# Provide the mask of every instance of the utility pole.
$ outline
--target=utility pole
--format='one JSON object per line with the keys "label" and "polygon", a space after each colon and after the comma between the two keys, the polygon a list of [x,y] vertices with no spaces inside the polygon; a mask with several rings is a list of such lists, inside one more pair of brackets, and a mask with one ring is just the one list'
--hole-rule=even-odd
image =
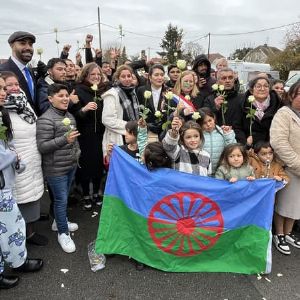
{"label": "utility pole", "polygon": [[122,48],[122,40],[124,36],[123,31],[122,25],[120,23],[119,27],[120,41],[120,45],[121,43],[120,48],[121,50]]}
{"label": "utility pole", "polygon": [[208,54],[207,55],[209,60],[210,48],[210,39],[211,35],[212,34],[208,33]]}
{"label": "utility pole", "polygon": [[99,38],[99,49],[102,49],[101,36],[101,30],[100,15],[100,9],[98,5],[98,24]]}

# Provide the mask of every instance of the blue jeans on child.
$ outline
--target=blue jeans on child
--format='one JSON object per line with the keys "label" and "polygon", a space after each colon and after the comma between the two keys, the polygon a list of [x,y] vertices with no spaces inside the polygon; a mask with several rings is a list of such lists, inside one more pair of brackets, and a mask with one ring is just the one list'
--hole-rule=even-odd
{"label": "blue jeans on child", "polygon": [[53,194],[54,202],[54,215],[58,230],[59,235],[60,234],[64,233],[68,234],[69,233],[67,221],[67,207],[68,197],[71,185],[75,174],[76,168],[72,168],[68,173],[62,176],[47,176],[46,179],[49,186]]}

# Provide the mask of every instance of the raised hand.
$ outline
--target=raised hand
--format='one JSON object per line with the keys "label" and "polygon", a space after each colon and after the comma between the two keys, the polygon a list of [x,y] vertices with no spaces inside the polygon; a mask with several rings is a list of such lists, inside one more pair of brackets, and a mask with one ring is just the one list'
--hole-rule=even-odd
{"label": "raised hand", "polygon": [[68,53],[69,53],[71,46],[70,44],[66,44],[65,46],[64,44],[63,51],[63,52],[67,54]]}
{"label": "raised hand", "polygon": [[88,33],[85,40],[86,46],[89,46],[90,47],[93,40],[93,35],[89,34]]}
{"label": "raised hand", "polygon": [[78,97],[75,93],[75,90],[73,90],[71,94],[69,96],[71,102],[75,104],[79,102],[79,98]]}

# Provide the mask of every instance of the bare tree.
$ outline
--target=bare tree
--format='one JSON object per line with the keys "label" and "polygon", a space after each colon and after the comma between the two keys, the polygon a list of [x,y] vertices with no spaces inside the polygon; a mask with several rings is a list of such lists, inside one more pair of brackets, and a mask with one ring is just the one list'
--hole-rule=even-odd
{"label": "bare tree", "polygon": [[187,42],[189,43],[185,43],[183,49],[183,55],[182,55],[184,59],[190,63],[193,61],[194,61],[195,57],[199,55],[204,53],[204,49],[203,48],[200,44],[193,42]]}

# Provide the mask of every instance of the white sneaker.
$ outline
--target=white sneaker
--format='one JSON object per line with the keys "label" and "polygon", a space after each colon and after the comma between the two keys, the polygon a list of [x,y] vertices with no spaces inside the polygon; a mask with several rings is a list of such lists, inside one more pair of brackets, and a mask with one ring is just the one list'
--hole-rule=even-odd
{"label": "white sneaker", "polygon": [[58,241],[62,248],[66,253],[71,253],[76,251],[76,247],[74,242],[69,234],[62,233],[64,234],[58,234]]}
{"label": "white sneaker", "polygon": [[[74,232],[75,231],[79,229],[77,228],[79,228],[77,223],[73,223],[68,221],[67,224],[68,222],[68,229],[70,232]],[[57,224],[55,220],[54,218],[54,220],[51,227],[52,231],[58,231]]]}

